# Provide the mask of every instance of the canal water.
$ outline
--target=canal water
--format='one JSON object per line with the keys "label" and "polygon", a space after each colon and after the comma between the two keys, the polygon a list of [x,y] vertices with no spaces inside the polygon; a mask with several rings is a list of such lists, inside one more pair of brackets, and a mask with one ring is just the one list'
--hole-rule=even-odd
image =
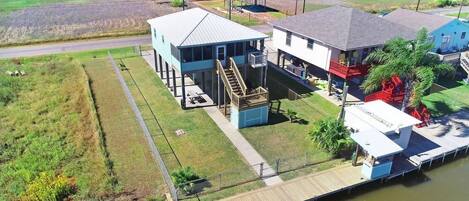
{"label": "canal water", "polygon": [[469,201],[469,159],[467,156],[438,166],[431,169],[426,169],[421,173],[417,173],[392,180],[383,184],[377,183],[368,185],[355,190],[351,194],[343,193],[326,199],[324,200],[345,201]]}

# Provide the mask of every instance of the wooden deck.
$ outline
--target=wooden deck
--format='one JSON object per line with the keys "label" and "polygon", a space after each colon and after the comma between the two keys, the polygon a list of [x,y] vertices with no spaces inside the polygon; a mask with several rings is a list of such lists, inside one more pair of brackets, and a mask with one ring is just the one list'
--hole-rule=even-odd
{"label": "wooden deck", "polygon": [[463,153],[467,154],[469,147],[469,111],[460,111],[460,112],[437,119],[435,119],[435,123],[427,127],[419,128],[413,128],[414,132],[411,137],[409,148],[404,151],[404,155],[408,157],[413,162],[418,165],[421,165],[425,163],[430,163],[434,160],[441,159],[448,157],[454,157],[459,153]]}
{"label": "wooden deck", "polygon": [[304,200],[317,198],[332,194],[338,191],[354,187],[371,181],[363,178],[362,177],[360,172],[361,170],[361,166],[354,167],[350,164],[338,167],[317,173],[290,180],[283,183],[249,192],[225,199],[225,200],[236,201],[259,201],[257,200],[274,201]]}

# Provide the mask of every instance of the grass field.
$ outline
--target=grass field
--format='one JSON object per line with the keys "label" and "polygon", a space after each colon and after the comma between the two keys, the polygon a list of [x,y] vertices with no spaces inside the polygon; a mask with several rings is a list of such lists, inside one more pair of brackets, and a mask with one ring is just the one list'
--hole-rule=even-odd
{"label": "grass field", "polygon": [[[469,12],[461,12],[460,17],[461,18],[465,19],[469,19]],[[457,17],[458,15],[458,13],[450,13],[452,14],[448,14],[448,16]]]}
{"label": "grass field", "polygon": [[[241,129],[241,132],[255,148],[271,165],[275,164],[276,159],[284,159],[290,163],[295,164],[303,163],[306,157],[311,161],[320,161],[327,160],[333,157],[332,155],[315,147],[307,135],[314,122],[325,117],[335,117],[340,109],[317,94],[311,92],[299,84],[273,69],[269,73],[269,78],[267,82],[270,89],[270,95],[274,102],[269,119],[268,125],[258,126]],[[306,98],[296,100],[291,100],[287,99],[288,87],[305,96]],[[293,123],[289,121],[286,112],[289,109],[297,112],[300,121]],[[285,175],[280,175],[284,178],[290,178],[298,175],[297,172]],[[279,103],[280,101],[280,113],[275,113]],[[312,170],[301,173],[309,173]]]}
{"label": "grass field", "polygon": [[[415,9],[418,0],[347,0],[345,1],[349,3],[353,6],[367,11],[378,12],[384,10],[392,10],[398,8],[410,8]],[[433,0],[421,0],[420,3],[419,9],[427,9],[436,7],[435,1]]]}
{"label": "grass field", "polygon": [[[103,130],[106,137],[106,141],[118,180],[124,192],[131,192],[132,196],[137,198],[159,196],[161,198],[166,191],[164,183],[157,165],[152,157],[142,131],[137,122],[133,111],[131,110],[107,57],[95,59],[81,59],[91,80],[91,85]],[[87,53],[79,56],[84,57]],[[95,55],[103,54],[101,53]]]}
{"label": "grass field", "polygon": [[5,12],[10,12],[22,9],[50,4],[55,3],[84,3],[90,1],[88,0],[4,0],[6,1],[2,1],[2,3],[0,7],[0,13]]}
{"label": "grass field", "polygon": [[424,97],[422,102],[425,104],[430,111],[432,115],[436,117],[456,112],[463,109],[469,109],[469,86],[461,81],[458,86],[430,94]]}
{"label": "grass field", "polygon": [[[76,61],[66,56],[44,56],[13,61],[9,60],[0,60],[0,127],[0,200],[17,200],[23,195],[29,184],[35,181],[40,173],[46,173],[65,176],[74,181],[78,190],[74,197],[79,200],[98,199],[111,192],[113,188],[105,165],[98,135],[98,123],[95,118],[89,94],[86,74]],[[9,77],[4,72],[8,70],[13,71],[17,69],[25,71],[27,75],[22,77]]]}
{"label": "grass field", "polygon": [[[236,149],[206,113],[203,109],[182,110],[173,97],[162,82],[142,58],[136,57],[122,60],[135,80],[156,116],[174,152],[173,155],[163,136],[138,90],[131,78],[129,73],[123,73],[127,83],[142,113],[159,149],[162,153],[166,153],[163,157],[170,171],[173,171],[181,167],[176,160],[178,158],[182,166],[190,166],[194,168],[197,173],[205,177],[209,177],[217,180],[210,180],[214,188],[218,185],[218,174],[223,173],[222,181],[225,185],[232,184],[249,179],[256,178],[256,175],[240,156]],[[227,189],[204,198],[209,200],[216,199],[262,186],[261,182],[252,182],[247,184]],[[176,136],[175,131],[179,129],[184,130],[186,134],[182,136]]]}
{"label": "grass field", "polygon": [[[64,41],[78,39],[83,39],[124,36],[142,34],[147,34],[149,30],[146,20],[178,11],[181,8],[175,8],[165,3],[161,4],[150,0],[134,0],[130,1],[108,0],[18,0],[0,0],[0,9],[7,8],[12,12],[0,12],[0,47],[7,46],[32,44],[36,43]],[[13,11],[9,8],[25,8],[22,6],[40,4],[26,9]],[[82,2],[80,3],[59,3],[49,7],[46,2]],[[7,7],[3,7],[4,1],[8,4],[18,4],[17,6],[11,5]],[[31,2],[33,4],[25,4]]]}

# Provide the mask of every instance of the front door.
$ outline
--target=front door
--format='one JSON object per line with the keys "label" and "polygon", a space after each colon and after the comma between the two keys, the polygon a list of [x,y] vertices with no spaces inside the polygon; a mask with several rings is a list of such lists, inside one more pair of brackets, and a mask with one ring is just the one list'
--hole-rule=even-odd
{"label": "front door", "polygon": [[216,49],[216,51],[217,59],[221,62],[224,67],[226,63],[226,46],[224,45],[221,46],[217,46]]}

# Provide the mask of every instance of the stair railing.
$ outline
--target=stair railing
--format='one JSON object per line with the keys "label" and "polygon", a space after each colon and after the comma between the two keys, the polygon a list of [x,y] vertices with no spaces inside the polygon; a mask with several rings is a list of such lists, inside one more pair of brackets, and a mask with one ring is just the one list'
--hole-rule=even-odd
{"label": "stair railing", "polygon": [[230,62],[230,68],[233,72],[237,80],[243,94],[244,95],[246,95],[246,92],[247,88],[236,64],[233,58],[231,57],[229,58]]}
{"label": "stair railing", "polygon": [[229,82],[226,74],[224,70],[223,66],[219,60],[218,59],[214,62],[216,62],[216,67],[219,74],[224,84],[230,98],[231,99],[232,99],[233,89]]}

